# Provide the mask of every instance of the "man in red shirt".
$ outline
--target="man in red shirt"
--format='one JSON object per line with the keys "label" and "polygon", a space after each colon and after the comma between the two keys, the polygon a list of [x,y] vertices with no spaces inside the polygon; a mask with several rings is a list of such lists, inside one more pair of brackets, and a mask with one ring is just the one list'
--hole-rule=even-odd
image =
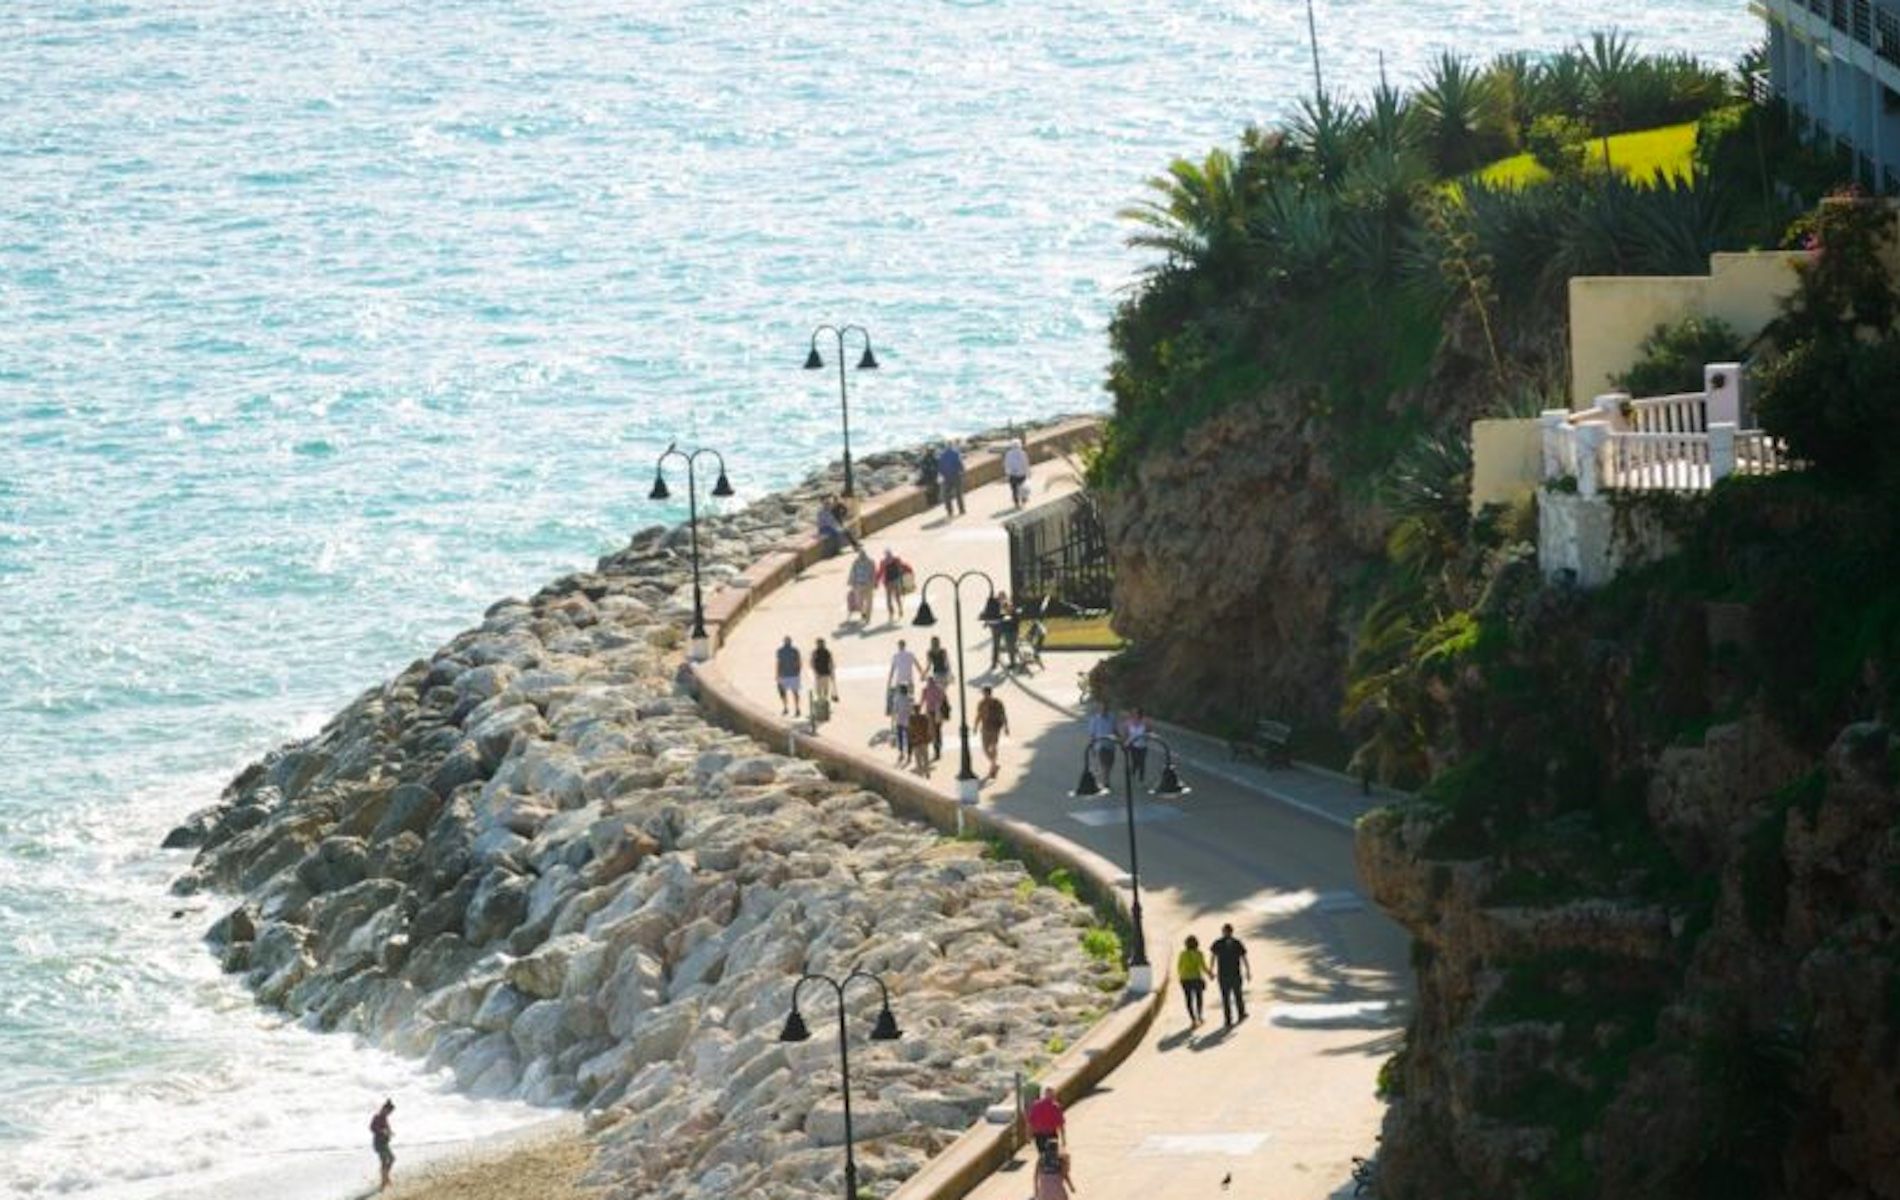
{"label": "man in red shirt", "polygon": [[1026,1116],[1028,1128],[1038,1148],[1039,1154],[1048,1154],[1064,1140],[1065,1119],[1063,1107],[1057,1099],[1054,1087],[1046,1086],[1042,1089],[1040,1097],[1029,1106]]}

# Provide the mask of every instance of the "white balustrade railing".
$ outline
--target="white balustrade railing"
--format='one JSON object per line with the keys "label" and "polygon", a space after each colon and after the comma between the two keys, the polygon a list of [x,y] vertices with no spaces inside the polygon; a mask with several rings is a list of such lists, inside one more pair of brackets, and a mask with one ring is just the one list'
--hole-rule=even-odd
{"label": "white balustrade railing", "polygon": [[1599,397],[1594,407],[1575,412],[1559,409],[1543,412],[1543,473],[1546,483],[1570,479],[1582,495],[1594,495],[1600,490],[1705,492],[1718,481],[1736,474],[1756,476],[1778,473],[1791,467],[1782,442],[1757,429],[1740,429],[1740,367],[1736,364],[1713,364],[1705,369],[1706,392],[1640,399],[1614,393]]}

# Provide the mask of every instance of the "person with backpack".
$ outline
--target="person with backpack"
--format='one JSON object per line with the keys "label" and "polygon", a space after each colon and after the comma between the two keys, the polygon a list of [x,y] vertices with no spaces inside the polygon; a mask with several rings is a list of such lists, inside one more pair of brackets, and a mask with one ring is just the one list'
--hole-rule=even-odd
{"label": "person with backpack", "polygon": [[934,674],[927,676],[920,695],[923,710],[930,719],[930,738],[933,760],[942,758],[943,747],[943,728],[951,712],[947,692]]}

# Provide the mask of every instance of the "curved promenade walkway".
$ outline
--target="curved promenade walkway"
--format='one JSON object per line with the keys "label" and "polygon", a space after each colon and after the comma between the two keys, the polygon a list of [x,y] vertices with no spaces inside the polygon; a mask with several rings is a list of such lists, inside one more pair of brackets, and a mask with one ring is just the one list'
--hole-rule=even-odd
{"label": "curved promenade walkway", "polygon": [[[1382,1111],[1373,1091],[1379,1066],[1396,1047],[1403,1021],[1407,942],[1364,898],[1354,875],[1350,823],[1371,804],[1354,785],[1322,773],[1237,766],[1208,739],[1171,731],[1193,794],[1174,803],[1138,802],[1137,819],[1147,939],[1159,979],[1189,932],[1208,944],[1229,921],[1250,949],[1249,1020],[1223,1030],[1217,992],[1208,995],[1208,1023],[1192,1031],[1174,995],[1132,1056],[1069,1113],[1077,1189],[1084,1200],[1168,1200],[1179,1197],[1293,1200],[1350,1195],[1350,1156],[1371,1152]],[[929,630],[883,619],[882,596],[869,629],[843,622],[847,554],[818,564],[767,596],[731,628],[714,666],[755,704],[775,706],[773,651],[788,633],[808,657],[815,638],[825,637],[837,658],[842,696],[820,738],[893,763],[882,707],[887,664],[901,637],[920,657],[933,632],[954,652],[952,604],[941,583],[929,596],[939,624]],[[1072,799],[1085,738],[1073,714],[1077,675],[1097,656],[1049,654],[1044,671],[1024,681],[988,677],[989,641],[966,591],[965,636],[972,707],[981,682],[995,682],[1011,719],[1000,777],[984,787],[980,803],[1126,866],[1127,838],[1121,796]],[[888,544],[923,576],[978,567],[1008,587],[1007,541],[1000,521],[1011,513],[1006,486],[972,490],[966,515],[948,521],[937,508],[868,537],[875,558]],[[980,1200],[1024,1200],[1033,1185],[1021,1158],[970,1193]],[[1060,460],[1036,466],[1033,504],[1076,486]],[[954,796],[957,754],[954,722],[931,783]]]}

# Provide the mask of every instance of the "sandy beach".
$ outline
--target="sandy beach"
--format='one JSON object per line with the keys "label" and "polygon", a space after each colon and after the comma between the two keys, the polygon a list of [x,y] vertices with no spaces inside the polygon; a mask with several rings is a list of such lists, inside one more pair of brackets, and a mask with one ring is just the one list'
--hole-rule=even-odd
{"label": "sandy beach", "polygon": [[[458,1142],[432,1142],[405,1146],[398,1136],[395,1184],[382,1196],[392,1200],[585,1200],[600,1193],[578,1186],[592,1154],[578,1115],[568,1114],[497,1136]],[[378,1195],[375,1159],[366,1140],[361,1152],[328,1151],[233,1174],[184,1189],[165,1192],[154,1200],[253,1200],[264,1195],[276,1200],[363,1200]]]}

